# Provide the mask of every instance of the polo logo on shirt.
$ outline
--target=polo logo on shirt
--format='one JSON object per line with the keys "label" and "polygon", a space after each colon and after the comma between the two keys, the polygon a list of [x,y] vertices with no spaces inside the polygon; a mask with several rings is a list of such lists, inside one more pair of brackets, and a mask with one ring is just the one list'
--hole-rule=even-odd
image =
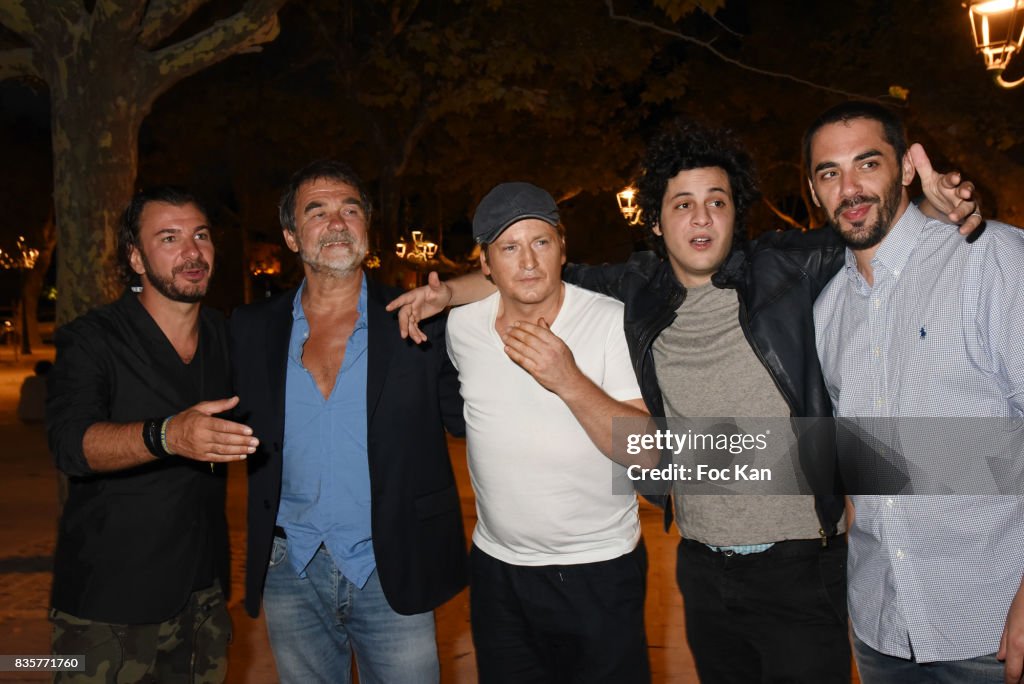
{"label": "polo logo on shirt", "polygon": [[920,329],[919,333],[920,335],[920,339],[924,339],[926,337],[927,333],[926,329],[923,325]]}

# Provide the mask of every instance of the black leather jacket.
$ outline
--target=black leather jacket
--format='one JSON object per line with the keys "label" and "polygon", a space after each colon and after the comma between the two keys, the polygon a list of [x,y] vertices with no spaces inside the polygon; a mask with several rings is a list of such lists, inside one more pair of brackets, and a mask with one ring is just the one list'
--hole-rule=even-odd
{"label": "black leather jacket", "polygon": [[[768,371],[790,407],[792,417],[832,417],[832,407],[822,376],[815,345],[813,305],[817,296],[844,262],[844,247],[835,232],[828,228],[804,233],[797,231],[767,234],[734,250],[712,280],[716,287],[735,289],[738,295],[740,324],[751,346]],[[645,403],[653,416],[664,416],[664,403],[655,371],[652,349],[654,339],[673,322],[687,291],[677,280],[669,263],[652,252],[639,252],[622,264],[597,266],[567,265],[563,277],[567,281],[616,298],[625,304],[624,325],[631,358]],[[835,460],[830,421],[822,421],[812,433],[800,434],[801,465],[810,473],[823,467],[830,481]],[[815,497],[822,537],[833,536],[844,507],[843,498],[827,490]],[[666,528],[671,522],[671,498],[666,496],[653,501],[666,508]]]}

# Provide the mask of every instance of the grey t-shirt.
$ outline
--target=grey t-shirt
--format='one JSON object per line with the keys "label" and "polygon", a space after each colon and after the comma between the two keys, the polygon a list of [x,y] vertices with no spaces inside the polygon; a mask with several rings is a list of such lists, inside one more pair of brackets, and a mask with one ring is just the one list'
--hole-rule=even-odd
{"label": "grey t-shirt", "polygon": [[[708,286],[690,288],[673,324],[664,330],[654,342],[653,351],[656,371],[668,417],[790,417],[790,409],[771,376],[747,341],[739,322],[739,302],[735,291]],[[791,539],[811,539],[820,537],[820,524],[814,509],[814,497],[795,495],[684,495],[676,492],[674,496],[676,523],[684,537],[716,546],[752,545]]]}

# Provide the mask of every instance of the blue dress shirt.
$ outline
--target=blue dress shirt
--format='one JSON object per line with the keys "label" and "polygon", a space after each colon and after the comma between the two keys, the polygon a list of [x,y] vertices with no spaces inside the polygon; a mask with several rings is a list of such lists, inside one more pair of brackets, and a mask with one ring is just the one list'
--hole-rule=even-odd
{"label": "blue dress shirt", "polygon": [[277,523],[286,532],[288,543],[288,560],[300,577],[322,542],[326,546],[336,566],[348,580],[361,588],[375,568],[371,531],[370,483],[367,450],[367,413],[366,406],[367,352],[366,281],[364,276],[358,302],[358,319],[346,346],[345,356],[329,397],[325,399],[302,360],[303,346],[309,335],[309,326],[300,301],[306,282],[301,285],[293,302],[293,323],[289,345],[286,384],[282,487]]}

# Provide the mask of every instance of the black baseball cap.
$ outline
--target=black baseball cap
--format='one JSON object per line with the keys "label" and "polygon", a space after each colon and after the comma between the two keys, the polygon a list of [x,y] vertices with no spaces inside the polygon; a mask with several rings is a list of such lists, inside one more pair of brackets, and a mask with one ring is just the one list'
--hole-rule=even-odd
{"label": "black baseball cap", "polygon": [[473,237],[478,244],[488,244],[494,241],[504,230],[517,221],[529,218],[540,219],[556,227],[559,223],[559,214],[557,204],[548,192],[532,184],[524,182],[511,182],[500,184],[494,188],[482,199],[475,212],[473,219]]}

